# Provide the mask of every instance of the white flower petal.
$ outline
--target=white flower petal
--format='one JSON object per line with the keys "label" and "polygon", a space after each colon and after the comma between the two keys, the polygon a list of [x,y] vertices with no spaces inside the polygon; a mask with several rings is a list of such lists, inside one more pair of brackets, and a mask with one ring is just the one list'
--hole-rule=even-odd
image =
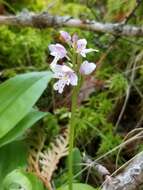
{"label": "white flower petal", "polygon": [[53,78],[61,79],[65,76],[64,73],[57,72],[56,74],[55,72]]}
{"label": "white flower petal", "polygon": [[54,85],[54,87],[53,85],[54,90],[58,91],[60,94],[62,93],[65,86],[66,85],[64,80],[58,80]]}
{"label": "white flower petal", "polygon": [[55,45],[52,44],[48,46],[48,47],[52,54],[53,51],[54,53],[55,47]]}
{"label": "white flower petal", "polygon": [[97,50],[91,48],[89,49],[84,49],[79,53],[83,56],[81,57],[86,57],[86,54]]}
{"label": "white flower petal", "polygon": [[53,66],[55,67],[52,68],[52,71],[55,73],[59,73],[57,72],[62,73],[62,67],[64,66],[57,64]]}
{"label": "white flower petal", "polygon": [[84,51],[80,51],[82,52],[80,53],[82,57],[86,57],[86,53]]}
{"label": "white flower petal", "polygon": [[81,65],[80,69],[80,73],[86,75],[88,75],[92,73],[96,68],[96,64],[94,63],[89,63],[88,61],[84,61]]}
{"label": "white flower petal", "polygon": [[81,39],[77,41],[77,51],[79,52],[86,48],[87,43],[86,39]]}
{"label": "white flower petal", "polygon": [[76,74],[74,73],[70,73],[69,77],[70,81],[70,83],[72,86],[76,86],[78,82],[78,78]]}
{"label": "white flower petal", "polygon": [[55,66],[56,68],[57,63],[60,58],[59,56],[55,56],[55,57],[51,64],[50,65],[51,70],[54,72]]}
{"label": "white flower petal", "polygon": [[71,42],[71,37],[69,33],[64,31],[60,31],[60,33],[61,37],[65,40],[64,41],[68,43]]}
{"label": "white flower petal", "polygon": [[65,72],[74,72],[71,68],[65,65],[62,65],[62,71]]}
{"label": "white flower petal", "polygon": [[54,90],[58,90],[59,86],[58,82],[56,82],[53,86]]}
{"label": "white flower petal", "polygon": [[85,54],[96,51],[97,53],[97,50],[90,48],[88,49],[84,49],[83,51]]}
{"label": "white flower petal", "polygon": [[78,36],[75,32],[75,34],[73,34],[72,38],[72,42],[75,43],[78,41]]}
{"label": "white flower petal", "polygon": [[96,52],[99,51],[91,48],[87,49],[86,48],[87,43],[86,39],[81,39],[77,41],[76,45],[72,46],[77,50],[75,51],[81,55],[81,56],[86,57],[86,54],[91,52],[96,51]]}
{"label": "white flower petal", "polygon": [[67,52],[64,46],[60,44],[56,43],[58,44],[52,44],[48,46],[50,51],[50,54],[53,56],[59,56],[61,59],[67,56]]}
{"label": "white flower petal", "polygon": [[54,84],[54,89],[58,91],[60,93],[62,93],[65,86],[65,85],[69,85],[70,84],[74,86],[78,85],[77,84],[78,78],[77,76],[71,68],[65,65],[61,65],[57,64],[52,68],[52,70],[54,73],[54,78],[60,79]]}

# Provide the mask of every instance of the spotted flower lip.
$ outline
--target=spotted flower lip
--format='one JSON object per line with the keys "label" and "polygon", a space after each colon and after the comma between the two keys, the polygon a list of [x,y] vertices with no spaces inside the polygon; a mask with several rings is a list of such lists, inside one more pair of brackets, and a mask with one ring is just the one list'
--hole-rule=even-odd
{"label": "spotted flower lip", "polygon": [[81,64],[80,69],[80,73],[86,75],[88,75],[92,73],[96,68],[96,64],[91,62],[85,61]]}
{"label": "spotted flower lip", "polygon": [[99,51],[91,48],[87,49],[86,47],[87,43],[86,39],[79,39],[78,41],[77,39],[76,52],[80,54],[81,56],[86,57],[86,54],[94,51]]}
{"label": "spotted flower lip", "polygon": [[69,67],[65,65],[61,65],[57,64],[53,67],[53,65],[51,68],[54,73],[54,78],[59,79],[54,85],[54,90],[59,91],[57,92],[62,93],[63,91],[65,86],[68,85],[76,86],[78,82],[78,78],[74,71]]}

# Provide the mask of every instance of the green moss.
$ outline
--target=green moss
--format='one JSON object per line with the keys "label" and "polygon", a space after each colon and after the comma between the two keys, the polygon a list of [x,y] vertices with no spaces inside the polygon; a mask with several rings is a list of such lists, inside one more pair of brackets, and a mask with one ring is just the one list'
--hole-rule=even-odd
{"label": "green moss", "polygon": [[43,0],[19,0],[21,1],[17,0],[13,1],[14,0],[1,0],[1,1],[6,7],[9,11],[15,13],[20,11],[25,8],[28,9],[35,11],[41,11],[46,6],[46,2]]}
{"label": "green moss", "polygon": [[109,85],[109,89],[114,93],[119,93],[117,94],[125,92],[127,88],[128,84],[128,83],[127,79],[122,75],[124,74],[117,73],[119,74],[115,74],[110,78]]}
{"label": "green moss", "polygon": [[47,52],[48,46],[51,40],[51,30],[47,30],[43,31],[30,28],[20,29],[15,30],[7,27],[1,27],[0,30],[0,53],[1,51],[0,58],[0,68],[6,69],[7,68],[11,68],[23,66],[31,67],[32,66],[41,67],[46,65]]}

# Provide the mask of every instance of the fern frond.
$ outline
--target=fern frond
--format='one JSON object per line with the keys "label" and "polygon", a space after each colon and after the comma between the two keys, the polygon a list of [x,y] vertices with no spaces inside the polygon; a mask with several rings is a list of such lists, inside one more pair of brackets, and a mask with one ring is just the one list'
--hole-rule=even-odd
{"label": "fern frond", "polygon": [[38,131],[37,135],[35,135],[30,143],[30,147],[29,156],[28,160],[29,166],[28,170],[35,173],[43,182],[46,187],[50,190],[52,190],[51,181],[54,172],[57,168],[57,166],[61,158],[67,155],[68,153],[68,130],[66,130],[55,138],[54,142],[50,143],[51,144],[47,147],[45,144],[46,139],[44,134],[43,133],[42,129],[41,131]]}
{"label": "fern frond", "polygon": [[47,150],[46,148],[42,151],[44,152],[40,152],[39,160],[42,176],[44,176],[45,177],[47,181],[51,181],[52,176],[54,172],[57,168],[58,162],[59,164],[60,159],[68,154],[68,134],[66,130],[64,133],[64,134],[57,136],[57,137],[53,143],[51,143],[49,148]]}
{"label": "fern frond", "polygon": [[29,164],[28,171],[33,172],[39,173],[40,170],[39,165],[39,155],[43,148],[46,138],[44,131],[42,128],[38,129],[36,128],[34,131],[33,130],[29,136],[29,147],[28,164]]}

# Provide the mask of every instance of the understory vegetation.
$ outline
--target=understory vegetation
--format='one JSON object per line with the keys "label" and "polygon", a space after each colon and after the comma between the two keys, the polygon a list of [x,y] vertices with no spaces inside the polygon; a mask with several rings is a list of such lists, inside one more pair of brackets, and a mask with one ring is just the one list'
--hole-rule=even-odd
{"label": "understory vegetation", "polygon": [[[58,94],[53,88],[53,84],[52,75],[50,71],[50,64],[53,59],[48,48],[48,44],[61,43],[59,36],[60,31],[66,31],[72,34],[76,33],[81,38],[87,39],[89,47],[99,50],[98,52],[87,55],[89,61],[96,63],[96,69],[94,73],[86,77],[78,95],[78,108],[76,109],[75,130],[75,139],[73,153],[73,180],[75,184],[82,183],[88,184],[86,187],[82,186],[76,187],[75,190],[90,190],[102,188],[103,179],[98,174],[94,167],[98,163],[108,169],[111,174],[118,169],[143,149],[141,132],[143,123],[143,37],[120,36],[104,33],[98,33],[75,28],[63,27],[44,28],[20,27],[0,25],[0,80],[1,84],[0,89],[0,119],[1,123],[0,132],[0,184],[3,184],[3,190],[10,190],[22,189],[27,190],[41,190],[48,189],[67,190],[61,187],[68,183],[68,145],[69,133],[68,128],[71,115],[71,95],[72,87],[68,86],[62,94]],[[50,14],[64,16],[69,15],[75,18],[79,18],[83,21],[87,19],[105,23],[110,22],[114,23],[123,22],[130,24],[141,26],[143,23],[143,2],[134,10],[137,1],[133,0],[67,0],[0,0],[0,15],[18,14],[27,10],[34,12],[46,11]]]}

